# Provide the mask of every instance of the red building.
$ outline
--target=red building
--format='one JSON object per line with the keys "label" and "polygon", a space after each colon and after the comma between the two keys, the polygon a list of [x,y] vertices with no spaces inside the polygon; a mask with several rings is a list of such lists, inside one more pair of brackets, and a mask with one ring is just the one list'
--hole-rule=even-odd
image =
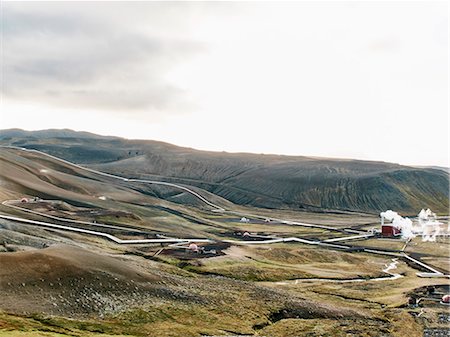
{"label": "red building", "polygon": [[390,237],[397,236],[401,235],[401,231],[399,228],[395,227],[391,224],[382,224],[381,231],[382,236],[386,237]]}
{"label": "red building", "polygon": [[[380,214],[381,218],[381,233],[383,237],[393,237],[401,235],[401,229],[398,228],[394,226],[391,222],[387,223],[385,223],[385,213],[383,212]],[[394,219],[390,219],[389,217],[388,221],[392,221]]]}

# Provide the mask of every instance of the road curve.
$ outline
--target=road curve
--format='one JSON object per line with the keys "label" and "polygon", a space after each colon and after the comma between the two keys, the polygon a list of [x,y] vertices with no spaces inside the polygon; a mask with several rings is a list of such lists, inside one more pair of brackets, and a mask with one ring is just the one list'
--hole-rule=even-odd
{"label": "road curve", "polygon": [[196,192],[186,187],[179,185],[171,183],[151,180],[138,179],[128,178],[120,176],[107,173],[89,168],[73,163],[38,150],[23,148],[24,147],[4,146],[0,146],[2,148],[7,148],[29,152],[41,154],[58,161],[72,166],[89,172],[103,176],[120,180],[126,182],[133,182],[146,183],[150,184],[167,186],[177,188],[189,193],[193,195],[199,199],[206,204],[212,207],[217,211],[226,211],[222,207],[211,202]]}
{"label": "road curve", "polygon": [[[0,214],[0,218],[3,219],[51,228],[70,231],[97,236],[105,238],[119,244],[151,244],[160,243],[187,244],[192,242],[199,243],[211,243],[216,241],[211,239],[189,238],[184,239],[178,238],[141,239],[132,239],[124,240],[116,237],[116,236],[106,233],[73,227],[32,220]],[[352,247],[344,245],[329,243],[321,241],[315,241],[307,240],[295,237],[289,237],[287,238],[273,238],[266,240],[250,241],[222,240],[225,242],[236,245],[254,245],[263,244],[286,243],[293,242],[327,247],[337,249],[349,249]],[[392,256],[405,258],[431,271],[430,276],[449,277],[426,264],[411,257],[403,252],[396,253],[383,251],[384,250],[362,248],[362,251],[369,253]],[[60,221],[68,221],[64,218],[60,218],[33,211],[34,214],[41,215],[53,218],[57,218]],[[75,220],[69,219],[73,222],[85,223],[87,222],[79,222]]]}
{"label": "road curve", "polygon": [[[139,179],[132,179],[99,171],[82,166],[34,149],[29,149],[21,147],[9,146],[0,146],[0,148],[7,148],[40,154],[61,162],[95,174],[120,180],[126,182],[136,182],[167,186],[177,188],[185,191],[193,195],[208,205],[214,208],[215,211],[226,212],[224,208],[211,202],[196,192],[186,187],[171,183],[158,181]],[[207,239],[178,239],[170,238],[162,239],[122,240],[110,234],[60,225],[14,217],[4,215],[0,215],[0,218],[15,221],[32,224],[78,232],[104,237],[117,243],[122,244],[151,243],[165,243],[214,242],[213,240]],[[313,245],[317,245],[340,249],[348,249],[352,247],[348,246],[318,241],[312,241],[294,237],[288,238],[276,238],[268,240],[254,241],[246,241],[224,240],[225,242],[242,245],[267,244],[276,243],[295,242]],[[404,257],[431,271],[433,274],[445,276],[444,274],[402,252],[401,254],[374,249],[368,249],[364,248],[363,251],[370,253]],[[278,219],[274,219],[284,224],[311,227],[316,227],[331,230],[339,230],[334,227],[296,222]],[[363,232],[352,230],[347,231],[361,235]],[[230,211],[229,213],[240,214],[240,213]],[[260,218],[261,216],[249,215]]]}
{"label": "road curve", "polygon": [[172,238],[150,239],[140,239],[124,240],[110,234],[101,232],[67,226],[55,224],[39,221],[32,220],[16,217],[4,215],[0,214],[0,218],[7,220],[51,228],[64,230],[97,236],[105,238],[119,244],[138,244],[161,243],[186,243],[195,242],[199,243],[208,242],[213,242],[209,239],[198,239],[194,238],[182,239]]}
{"label": "road curve", "polygon": [[342,279],[320,278],[308,278],[298,279],[283,281],[276,282],[277,285],[298,284],[304,282],[315,282],[319,281],[323,282],[340,283],[368,282],[386,281],[391,280],[395,280],[404,277],[402,274],[393,273],[389,271],[397,268],[398,259],[394,258],[390,264],[385,266],[385,268],[381,271],[390,276],[378,277],[370,277],[364,278],[366,277],[352,278]]}
{"label": "road curve", "polygon": [[[110,225],[99,223],[95,223],[86,221],[76,220],[68,218],[63,218],[35,211],[25,208],[17,206],[12,203],[19,201],[17,200],[7,200],[0,203],[4,206],[8,207],[33,214],[52,219],[59,221],[72,223],[100,227],[128,231],[132,231],[136,232],[145,233],[145,232],[137,229],[124,227],[120,226]],[[42,201],[50,201],[48,200],[41,200]]]}
{"label": "road curve", "polygon": [[[2,148],[17,150],[22,150],[20,151],[35,153],[46,156],[55,160],[77,168],[83,170],[96,174],[126,182],[135,182],[166,186],[177,188],[187,192],[196,197],[206,204],[212,207],[215,212],[224,212],[237,215],[262,219],[266,219],[263,216],[251,214],[246,214],[225,209],[222,207],[211,202],[196,192],[184,186],[172,183],[150,180],[128,178],[96,170],[82,166],[46,153],[38,150],[12,146],[0,146]],[[290,225],[324,229],[334,231],[343,231],[343,229],[339,229],[335,227],[322,225],[312,224],[307,223],[273,218],[274,221],[278,221],[284,224]],[[354,234],[365,234],[366,232],[357,231],[350,229],[344,229],[348,232]]]}

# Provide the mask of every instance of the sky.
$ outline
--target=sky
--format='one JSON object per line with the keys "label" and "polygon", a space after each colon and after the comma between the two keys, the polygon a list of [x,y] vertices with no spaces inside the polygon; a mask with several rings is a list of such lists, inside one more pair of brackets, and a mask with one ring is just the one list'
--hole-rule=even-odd
{"label": "sky", "polygon": [[449,6],[447,1],[297,2],[4,2],[1,15],[1,104],[0,127],[31,130],[65,128],[137,139],[152,139],[204,150],[284,154],[386,161],[410,165],[428,165],[449,166]]}

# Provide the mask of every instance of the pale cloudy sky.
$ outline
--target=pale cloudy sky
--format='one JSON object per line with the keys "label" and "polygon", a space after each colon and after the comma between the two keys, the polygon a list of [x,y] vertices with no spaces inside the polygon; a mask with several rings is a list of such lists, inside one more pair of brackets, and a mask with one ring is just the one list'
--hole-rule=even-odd
{"label": "pale cloudy sky", "polygon": [[52,128],[68,128],[131,138],[155,139],[200,149],[236,152],[274,153],[381,160],[407,164],[449,166],[448,1],[400,2],[343,2],[292,2],[160,2],[2,2],[2,79],[1,128],[17,127],[29,130]]}

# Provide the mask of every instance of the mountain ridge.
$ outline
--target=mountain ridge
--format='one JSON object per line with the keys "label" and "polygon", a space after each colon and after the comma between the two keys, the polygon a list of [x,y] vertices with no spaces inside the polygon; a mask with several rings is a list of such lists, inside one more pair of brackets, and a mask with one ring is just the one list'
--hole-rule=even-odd
{"label": "mountain ridge", "polygon": [[0,145],[20,146],[36,149],[79,164],[86,165],[107,172],[133,177],[150,177],[162,180],[171,180],[202,188],[209,192],[216,194],[237,204],[268,208],[284,208],[293,209],[363,211],[373,213],[388,209],[393,209],[411,214],[418,212],[421,208],[430,208],[439,212],[448,212],[448,197],[449,175],[444,170],[432,168],[421,168],[384,162],[347,159],[337,159],[297,156],[251,154],[204,151],[181,147],[167,143],[149,140],[130,140],[117,137],[103,136],[66,129],[62,130],[22,131],[14,128],[13,130],[0,130]]}
{"label": "mountain ridge", "polygon": [[258,157],[264,157],[299,158],[307,158],[313,160],[321,160],[352,161],[378,163],[382,163],[405,166],[405,167],[432,168],[443,170],[447,169],[446,167],[431,165],[427,166],[411,165],[407,165],[383,161],[381,160],[369,160],[353,158],[324,157],[318,156],[293,155],[270,153],[260,153],[240,151],[235,152],[231,151],[205,150],[195,148],[187,146],[176,145],[168,142],[151,139],[143,139],[127,138],[119,136],[109,135],[101,135],[85,131],[77,131],[69,128],[59,129],[54,129],[56,128],[31,131],[18,128],[11,128],[9,129],[0,129],[0,140],[4,140],[10,138],[21,138],[26,137],[42,139],[61,138],[89,138],[109,140],[120,140],[132,143],[148,142],[165,145],[178,148],[178,149],[191,150],[210,154],[239,155],[248,155]]}

